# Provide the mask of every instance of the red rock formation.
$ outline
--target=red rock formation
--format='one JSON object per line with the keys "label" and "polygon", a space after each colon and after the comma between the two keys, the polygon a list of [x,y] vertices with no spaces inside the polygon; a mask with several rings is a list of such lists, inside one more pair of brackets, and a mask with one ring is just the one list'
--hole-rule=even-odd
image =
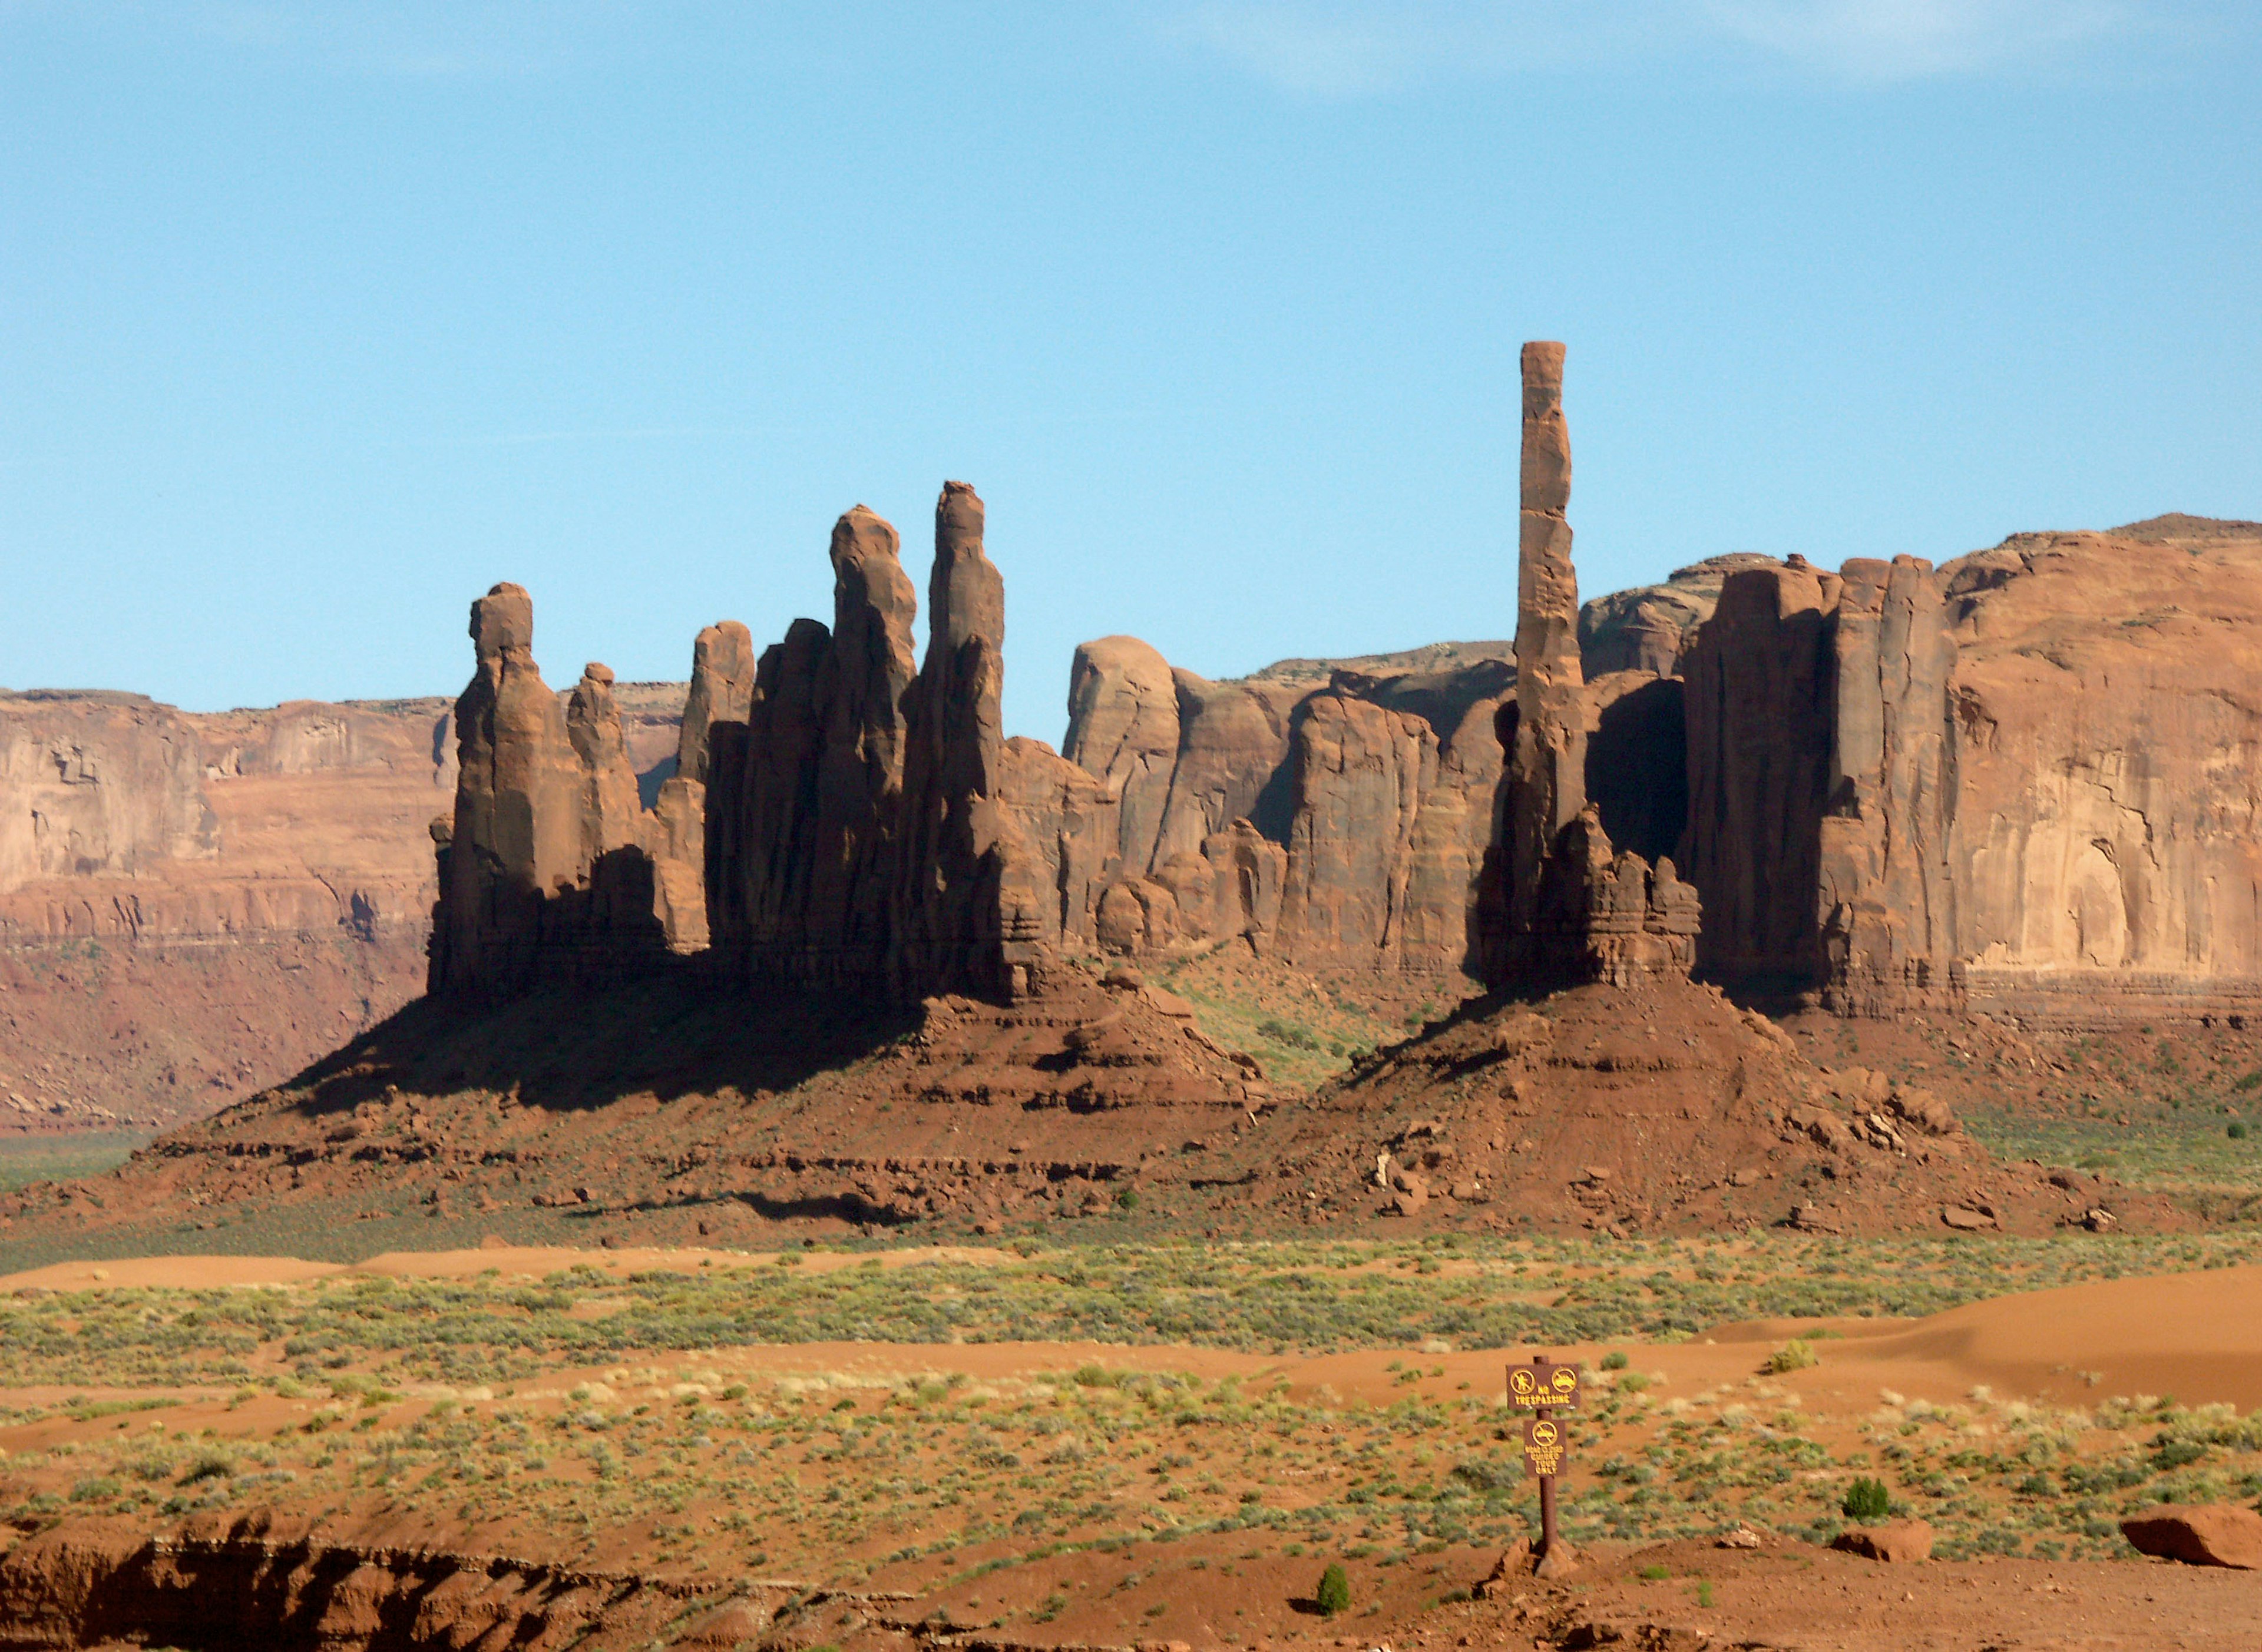
{"label": "red rock formation", "polygon": [[[708,871],[710,929],[728,966],[753,980],[832,986],[911,999],[945,989],[1009,996],[1028,988],[1061,929],[1058,887],[1039,870],[1077,858],[1083,824],[1073,786],[1048,785],[1041,763],[1030,763],[1015,786],[998,714],[1004,622],[1002,579],[982,549],[983,509],[970,486],[948,483],[939,502],[928,658],[914,678],[910,638],[916,605],[892,527],[858,506],[834,529],[835,626],[799,620],[760,660],[741,753],[717,745],[709,778]],[[1042,818],[1048,797],[1058,801],[1058,819]]]}
{"label": "red rock formation", "polygon": [[[1831,988],[1848,1009],[1886,1007],[1865,982],[1904,983],[1975,1007],[2057,1020],[2262,1009],[2262,526],[2165,520],[2107,534],[2022,535],[1941,570],[1956,651],[1940,709],[1943,797],[1936,803],[1917,786],[1884,792],[1888,831],[1907,833],[1945,817],[1944,860],[1953,905],[1920,973],[1853,952]],[[1901,887],[1886,887],[1881,903],[1899,910],[1911,955],[1925,935]]]}
{"label": "red rock formation", "polygon": [[442,852],[441,899],[435,914],[430,981],[432,989],[504,986],[531,977],[539,946],[544,904],[551,895],[583,886],[589,864],[583,819],[587,780],[567,731],[564,711],[542,679],[531,652],[532,603],[523,587],[503,582],[472,605],[471,629],[478,670],[456,706],[459,776],[453,821],[443,839],[436,822],[435,838]]}
{"label": "red rock formation", "polygon": [[1035,896],[1033,914],[1047,943],[1057,949],[1091,940],[1106,878],[1118,863],[1118,808],[1115,797],[1104,782],[1036,740],[1017,736],[1003,743],[1000,796],[1028,851]]}
{"label": "red rock formation", "polygon": [[1740,552],[1714,557],[1674,571],[1664,583],[1607,593],[1588,600],[1580,609],[1579,635],[1582,669],[1588,681],[1619,672],[1634,671],[1653,677],[1678,677],[1701,625],[1714,611],[1727,575],[1744,569],[1773,566],[1775,559],[1757,553]]}
{"label": "red rock formation", "polygon": [[2262,859],[2254,848],[2262,812],[2262,664],[2247,642],[2261,615],[2262,529],[2143,524],[2124,535],[2028,535],[1935,570],[1918,558],[1851,562],[1835,577],[1791,564],[1733,574],[1689,661],[1688,718],[1690,803],[1685,862],[1706,903],[1703,963],[1722,975],[1807,988],[1841,1013],[1881,1014],[1908,1004],[1995,1009],[2027,1018],[2079,1022],[2165,1013],[2245,1013],[2262,1005]]}
{"label": "red rock formation", "polygon": [[692,672],[679,734],[676,774],[692,783],[703,785],[707,778],[710,747],[717,725],[745,725],[754,694],[757,664],[748,628],[738,621],[724,621],[701,629],[695,642]]}
{"label": "red rock formation", "polygon": [[1436,733],[1421,719],[1340,693],[1322,693],[1300,706],[1293,755],[1293,811],[1279,924],[1281,950],[1292,959],[1339,953],[1371,966],[1397,953],[1403,946],[1406,903],[1423,797],[1436,786],[1438,751]]}
{"label": "red rock formation", "polygon": [[1587,801],[1589,728],[1608,707],[1588,691],[1576,636],[1580,614],[1567,510],[1571,472],[1568,438],[1561,405],[1563,346],[1537,341],[1524,346],[1519,599],[1516,695],[1500,705],[1495,723],[1507,762],[1477,895],[1477,949],[1484,978],[1496,990],[1521,991],[1571,981],[1601,980],[1624,986],[1645,975],[1684,976],[1693,960],[1699,909],[1695,890],[1677,880],[1671,861],[1614,851],[1596,808]]}
{"label": "red rock formation", "polygon": [[[1369,660],[1382,672],[1316,671],[1324,662],[1286,662],[1246,680],[1215,682],[1173,670],[1136,639],[1108,638],[1079,650],[1067,751],[1086,757],[1122,786],[1127,838],[1083,924],[1070,912],[1063,927],[1111,952],[1135,953],[1234,935],[1306,965],[1437,972],[1458,968],[1465,957],[1470,890],[1488,832],[1493,788],[1500,771],[1490,714],[1510,674],[1504,662],[1452,647]],[[1406,765],[1383,755],[1401,736],[1427,750]],[[1166,672],[1176,684],[1175,715],[1161,705],[1156,687]],[[1373,838],[1369,827],[1386,816],[1394,822],[1386,839]],[[1433,670],[1387,670],[1407,661]]]}
{"label": "red rock formation", "polygon": [[1566,517],[1571,479],[1569,442],[1560,399],[1565,348],[1560,343],[1531,342],[1523,350],[1524,395],[1516,657],[1516,714],[1507,745],[1504,844],[1509,862],[1509,919],[1511,934],[1529,931],[1536,920],[1541,868],[1559,835],[1585,807],[1585,707],[1583,667],[1577,643],[1578,600],[1571,531]]}
{"label": "red rock formation", "polygon": [[544,683],[531,651],[533,605],[524,588],[505,582],[472,605],[471,627],[479,669],[455,707],[458,757],[455,815],[433,823],[441,893],[434,911],[428,989],[459,993],[506,993],[543,976],[612,973],[656,951],[664,938],[647,832],[609,669],[591,664],[564,707]]}
{"label": "red rock formation", "polygon": [[0,695],[0,779],[10,804],[0,815],[0,892],[44,880],[96,875],[130,875],[159,859],[209,858],[220,852],[217,824],[203,794],[200,744],[192,723],[171,708],[133,694],[35,693]]}
{"label": "red rock formation", "polygon": [[1682,862],[1704,899],[1705,921],[1697,954],[1705,970],[1731,978],[1815,978],[1820,969],[1821,945],[1814,899],[1819,874],[1821,819],[1831,797],[1833,650],[1830,629],[1841,586],[1837,578],[1810,568],[1801,557],[1790,564],[1732,574],[1687,663],[1689,821]]}
{"label": "red rock formation", "polygon": [[729,745],[733,765],[743,761],[743,746],[755,689],[756,663],[748,628],[737,621],[724,621],[703,628],[695,638],[692,672],[672,772],[661,780],[644,835],[654,861],[658,901],[670,950],[681,953],[702,952],[709,945],[706,876],[707,852],[706,784],[716,746]]}
{"label": "red rock formation", "polygon": [[1072,660],[1069,701],[1069,724],[1061,755],[1105,784],[1119,799],[1118,839],[1121,863],[1131,877],[1142,876],[1153,867],[1180,745],[1178,688],[1168,663],[1149,645],[1132,636],[1109,636],[1079,645]]}

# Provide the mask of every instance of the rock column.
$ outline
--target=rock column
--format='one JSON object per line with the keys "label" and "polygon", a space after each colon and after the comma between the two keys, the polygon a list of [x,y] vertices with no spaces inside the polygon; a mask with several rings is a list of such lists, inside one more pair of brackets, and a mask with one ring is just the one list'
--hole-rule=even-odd
{"label": "rock column", "polygon": [[1567,981],[1603,980],[1622,987],[1644,975],[1685,974],[1692,963],[1702,909],[1695,888],[1680,881],[1671,862],[1614,849],[1585,794],[1588,697],[1578,641],[1579,604],[1567,510],[1572,477],[1568,437],[1561,404],[1563,345],[1532,341],[1524,345],[1516,701],[1502,707],[1498,727],[1506,758],[1499,813],[1479,893],[1477,924],[1484,976],[1496,990],[1544,989]]}
{"label": "rock column", "polygon": [[1540,871],[1562,829],[1578,818],[1585,805],[1585,686],[1578,640],[1579,599],[1567,511],[1572,477],[1569,440],[1561,400],[1565,347],[1560,342],[1536,341],[1524,345],[1518,611],[1516,636],[1517,711],[1507,765],[1511,928],[1516,933],[1530,933],[1538,916]]}

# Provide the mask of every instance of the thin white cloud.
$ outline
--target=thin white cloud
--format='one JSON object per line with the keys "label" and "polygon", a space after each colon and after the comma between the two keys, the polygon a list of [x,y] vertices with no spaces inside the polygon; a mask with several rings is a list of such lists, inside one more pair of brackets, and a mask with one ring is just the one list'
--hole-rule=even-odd
{"label": "thin white cloud", "polygon": [[2140,20],[2134,6],[2121,0],[1710,0],[1706,9],[1722,29],[1755,46],[1853,76],[1896,79],[1978,71],[2056,58],[2070,50],[2128,30]]}
{"label": "thin white cloud", "polygon": [[2155,28],[2161,0],[1185,0],[1165,14],[1167,32],[1196,42],[1286,90],[1325,97],[1383,93],[1421,81],[1583,63],[1617,63],[1740,50],[1844,79],[1898,80],[2052,65],[2110,40]]}
{"label": "thin white cloud", "polygon": [[1439,75],[1486,74],[1654,50],[1686,32],[1687,0],[1198,0],[1171,15],[1169,31],[1207,47],[1286,90],[1320,96],[1351,96],[1386,91]]}

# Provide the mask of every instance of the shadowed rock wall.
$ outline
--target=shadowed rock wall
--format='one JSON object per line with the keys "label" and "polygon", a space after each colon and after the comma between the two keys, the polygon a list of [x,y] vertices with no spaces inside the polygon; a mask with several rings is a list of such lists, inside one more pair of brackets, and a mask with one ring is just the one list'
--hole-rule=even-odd
{"label": "shadowed rock wall", "polygon": [[907,997],[954,990],[1009,997],[1029,989],[1060,933],[1060,880],[1084,862],[1097,794],[1082,789],[1048,752],[1008,753],[999,719],[1004,617],[1003,581],[983,550],[983,507],[970,486],[949,483],[938,503],[928,654],[915,672],[911,637],[917,604],[892,527],[861,506],[839,520],[830,549],[836,585],[832,628],[803,619],[760,657],[742,736],[714,742],[707,782],[707,880],[711,942],[724,967],[745,977]]}
{"label": "shadowed rock wall", "polygon": [[2251,1013],[2262,1004],[2262,528],[2181,519],[2104,534],[2023,535],[1937,570],[1917,557],[1850,561],[1838,576],[1791,564],[1733,573],[1688,663],[1689,819],[1683,860],[1705,900],[1703,966],[1723,977],[1809,990],[1841,1013],[1884,1014],[1905,1005],[1997,1009],[2031,1019],[2078,1023],[2161,1013]]}

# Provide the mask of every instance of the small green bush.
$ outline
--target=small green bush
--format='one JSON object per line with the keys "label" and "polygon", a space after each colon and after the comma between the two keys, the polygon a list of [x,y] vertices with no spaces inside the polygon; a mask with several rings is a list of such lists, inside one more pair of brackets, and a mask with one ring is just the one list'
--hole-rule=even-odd
{"label": "small green bush", "polygon": [[1340,1562],[1331,1562],[1324,1570],[1315,1591],[1315,1602],[1322,1615],[1333,1617],[1348,1609],[1351,1604],[1351,1591],[1347,1576]]}
{"label": "small green bush", "polygon": [[1866,1522],[1884,1519],[1890,1513],[1890,1495],[1882,1480],[1866,1476],[1855,1478],[1841,1503],[1842,1512],[1849,1519]]}
{"label": "small green bush", "polygon": [[1805,1339],[1794,1339],[1770,1356],[1764,1368],[1768,1373],[1778,1375],[1811,1368],[1817,1364],[1818,1358],[1810,1341]]}
{"label": "small green bush", "polygon": [[235,1466],[233,1458],[219,1452],[205,1452],[196,1458],[180,1476],[176,1483],[185,1485],[196,1483],[205,1480],[229,1477],[234,1474]]}
{"label": "small green bush", "polygon": [[2246,1138],[2249,1133],[2249,1126],[2243,1121],[2235,1121],[2228,1124],[2226,1133],[2229,1138],[2236,1140],[2242,1140]]}
{"label": "small green bush", "polygon": [[1630,1363],[1630,1356],[1623,1351],[1614,1351],[1603,1357],[1600,1362],[1601,1368],[1611,1371],[1625,1369]]}

